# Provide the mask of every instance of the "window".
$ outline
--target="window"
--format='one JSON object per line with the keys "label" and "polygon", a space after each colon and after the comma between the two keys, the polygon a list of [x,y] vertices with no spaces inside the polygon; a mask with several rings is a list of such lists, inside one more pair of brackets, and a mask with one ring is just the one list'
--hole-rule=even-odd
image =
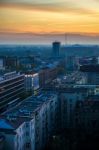
{"label": "window", "polygon": [[31,147],[30,143],[26,143],[26,148],[30,148]]}
{"label": "window", "polygon": [[27,129],[29,125],[29,124],[27,121],[26,126]]}
{"label": "window", "polygon": [[26,136],[29,136],[29,132],[27,130],[26,132]]}

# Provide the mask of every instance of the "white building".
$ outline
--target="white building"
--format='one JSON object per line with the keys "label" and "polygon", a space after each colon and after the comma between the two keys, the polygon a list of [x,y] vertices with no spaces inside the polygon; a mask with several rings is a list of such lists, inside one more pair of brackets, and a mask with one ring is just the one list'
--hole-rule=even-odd
{"label": "white building", "polygon": [[39,77],[38,73],[33,73],[35,74],[26,74],[25,77],[25,90],[28,91],[32,91],[33,92],[37,90],[38,88],[39,90]]}
{"label": "white building", "polygon": [[5,119],[4,117],[1,121],[0,119],[0,130],[5,137],[5,147],[3,147],[7,150],[7,149],[12,150],[29,150],[27,149],[35,150],[35,132],[34,128],[35,126],[34,119],[31,120],[28,125],[28,131],[27,129],[27,125],[26,118],[16,118],[9,116],[9,117]]}

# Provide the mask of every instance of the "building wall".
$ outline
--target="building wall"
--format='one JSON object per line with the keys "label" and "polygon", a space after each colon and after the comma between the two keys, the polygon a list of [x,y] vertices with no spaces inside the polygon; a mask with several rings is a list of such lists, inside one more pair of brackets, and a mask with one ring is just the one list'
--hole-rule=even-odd
{"label": "building wall", "polygon": [[73,127],[74,125],[74,114],[75,110],[76,102],[80,100],[83,100],[83,96],[82,93],[63,93],[65,94],[61,94],[61,124],[63,129],[66,128]]}
{"label": "building wall", "polygon": [[25,90],[28,91],[34,91],[38,89],[39,87],[39,77],[38,73],[34,73],[36,74],[26,74],[25,77]]}
{"label": "building wall", "polygon": [[27,121],[25,123],[25,130],[24,128],[25,133],[24,137],[25,139],[24,142],[25,140],[24,147],[26,150],[30,149],[31,150],[35,150],[35,118],[31,119],[33,120]]}
{"label": "building wall", "polygon": [[99,132],[99,101],[93,100],[86,100],[82,102],[77,102],[76,108],[75,111],[75,118],[74,116],[75,120],[75,126],[77,129],[81,129],[82,131],[85,130],[89,133],[92,132],[96,131]]}
{"label": "building wall", "polygon": [[5,69],[4,64],[4,59],[2,58],[0,58],[0,70],[4,70]]}
{"label": "building wall", "polygon": [[7,149],[11,150],[15,149],[14,145],[14,141],[15,135],[13,134],[9,134],[3,133],[3,134],[5,138],[5,142],[4,149],[7,150]]}
{"label": "building wall", "polygon": [[99,73],[92,72],[88,72],[87,75],[87,80],[89,84],[93,84],[98,85],[99,83]]}
{"label": "building wall", "polygon": [[5,142],[5,137],[1,135],[0,136],[0,150],[4,150]]}
{"label": "building wall", "polygon": [[18,127],[15,132],[16,132],[16,134],[14,140],[14,144],[15,148],[13,149],[17,150],[20,149],[24,149],[25,141],[25,136],[26,138],[25,133],[25,123],[24,123]]}
{"label": "building wall", "polygon": [[0,110],[3,110],[4,108],[6,109],[8,105],[8,103],[12,101],[18,97],[20,93],[21,94],[23,91],[24,93],[24,75],[17,74],[13,74],[15,75],[10,77],[11,74],[8,74],[8,76],[5,76],[5,80],[1,80],[0,83]]}
{"label": "building wall", "polygon": [[57,67],[48,69],[49,68],[41,70],[39,73],[39,79],[40,87],[44,87],[45,85],[49,83],[54,79],[57,77],[58,71],[59,70],[58,67],[57,65]]}

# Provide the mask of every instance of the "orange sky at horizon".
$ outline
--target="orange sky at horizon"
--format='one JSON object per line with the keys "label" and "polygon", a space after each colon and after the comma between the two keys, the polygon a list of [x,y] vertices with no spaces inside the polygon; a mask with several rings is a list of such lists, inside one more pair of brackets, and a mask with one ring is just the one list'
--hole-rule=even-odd
{"label": "orange sky at horizon", "polygon": [[99,9],[98,11],[99,5],[99,1],[97,0],[88,0],[81,2],[78,0],[50,0],[50,3],[46,3],[46,1],[42,0],[42,2],[39,0],[18,0],[13,3],[13,1],[11,0],[7,0],[9,1],[4,0],[4,2],[0,2],[1,3],[0,8],[0,32],[9,33],[9,32],[14,33],[66,33],[78,33],[95,34],[99,34]]}

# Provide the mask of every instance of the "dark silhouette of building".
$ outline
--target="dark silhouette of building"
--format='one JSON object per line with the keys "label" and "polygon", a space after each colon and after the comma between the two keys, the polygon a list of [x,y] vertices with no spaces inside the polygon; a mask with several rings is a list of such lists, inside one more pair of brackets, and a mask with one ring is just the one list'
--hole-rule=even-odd
{"label": "dark silhouette of building", "polygon": [[61,43],[57,41],[55,42],[53,42],[53,56],[55,57],[59,57],[60,49],[60,47]]}
{"label": "dark silhouette of building", "polygon": [[17,57],[13,56],[15,57],[11,57],[7,56],[4,58],[4,64],[7,69],[15,69],[13,68],[17,67],[18,63],[19,63]]}

